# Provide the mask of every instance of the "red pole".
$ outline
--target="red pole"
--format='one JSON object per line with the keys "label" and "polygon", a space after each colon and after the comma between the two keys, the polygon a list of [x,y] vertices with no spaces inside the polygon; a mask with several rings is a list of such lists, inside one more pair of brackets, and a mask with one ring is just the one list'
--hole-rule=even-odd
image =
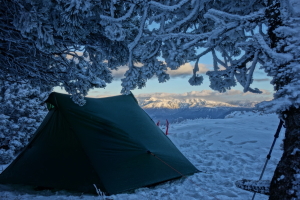
{"label": "red pole", "polygon": [[169,123],[167,119],[166,120],[166,135],[168,135]]}

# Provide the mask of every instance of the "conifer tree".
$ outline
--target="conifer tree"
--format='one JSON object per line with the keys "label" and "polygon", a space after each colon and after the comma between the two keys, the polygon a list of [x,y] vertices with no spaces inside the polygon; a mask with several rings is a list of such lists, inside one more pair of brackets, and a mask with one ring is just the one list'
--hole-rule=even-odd
{"label": "conifer tree", "polygon": [[29,84],[14,83],[7,81],[1,81],[0,102],[0,164],[6,164],[10,162],[20,150],[27,145],[29,140],[42,121],[46,113],[45,105],[43,105],[43,102],[48,95],[48,92],[42,92],[39,87],[33,89]]}

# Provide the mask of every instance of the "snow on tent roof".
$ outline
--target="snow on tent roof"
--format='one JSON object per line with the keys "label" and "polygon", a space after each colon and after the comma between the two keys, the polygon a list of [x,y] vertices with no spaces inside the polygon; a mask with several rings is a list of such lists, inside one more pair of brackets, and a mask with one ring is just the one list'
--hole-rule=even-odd
{"label": "snow on tent roof", "polygon": [[34,135],[32,140],[24,150],[0,176],[0,184],[23,184],[49,188],[70,190],[89,193],[96,192],[93,184],[108,194],[114,194],[158,183],[198,172],[196,168],[188,161],[169,139],[140,107],[132,94],[105,98],[85,98],[86,102],[85,106],[77,106],[71,99],[69,95],[57,93],[52,93],[46,102],[51,104],[52,108]]}

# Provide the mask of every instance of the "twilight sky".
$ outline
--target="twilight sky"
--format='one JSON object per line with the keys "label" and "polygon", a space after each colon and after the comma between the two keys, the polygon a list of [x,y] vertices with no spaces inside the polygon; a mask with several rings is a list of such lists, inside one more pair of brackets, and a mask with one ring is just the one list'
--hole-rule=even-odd
{"label": "twilight sky", "polygon": [[[254,73],[254,81],[252,85],[253,88],[258,88],[264,92],[262,94],[244,93],[242,87],[238,85],[225,93],[220,93],[216,91],[212,91],[209,86],[209,77],[205,73],[212,68],[212,56],[207,55],[202,57],[199,63],[200,74],[204,76],[203,84],[199,86],[193,86],[189,85],[188,80],[192,75],[193,63],[186,63],[177,70],[169,70],[168,73],[172,76],[170,80],[164,83],[159,83],[156,77],[153,78],[146,83],[146,87],[142,89],[136,89],[132,91],[135,96],[146,97],[150,97],[151,96],[159,98],[199,98],[209,100],[224,102],[241,100],[244,101],[263,101],[272,99],[273,91],[273,86],[270,84],[271,78],[266,76],[264,71],[260,69],[256,69]],[[114,71],[113,74],[115,80],[104,89],[96,89],[89,92],[89,97],[101,97],[106,96],[119,95],[121,90],[121,79],[128,67],[121,67],[118,71]]]}
{"label": "twilight sky", "polygon": [[[243,94],[243,88],[239,85],[233,88],[229,91],[225,93],[220,93],[216,91],[212,91],[209,85],[209,77],[205,73],[212,68],[212,57],[209,55],[204,55],[199,62],[200,73],[204,78],[203,84],[199,86],[192,86],[187,82],[192,75],[192,71],[194,63],[187,63],[183,65],[177,70],[169,70],[168,72],[171,76],[170,80],[164,83],[159,83],[156,77],[153,78],[147,81],[146,86],[142,89],[136,89],[131,92],[136,96],[141,97],[173,98],[181,99],[186,98],[199,98],[207,100],[223,102],[236,101],[258,101],[271,100],[273,96],[273,86],[270,84],[271,78],[266,76],[265,72],[261,69],[257,69],[254,73],[254,81],[251,88],[258,88],[264,93],[260,94],[255,94],[248,92]],[[104,89],[95,89],[90,91],[88,95],[90,97],[100,97],[120,95],[121,87],[121,80],[128,67],[122,67],[117,71],[113,71],[114,81]],[[61,89],[55,87],[54,91],[63,92]]]}
{"label": "twilight sky", "polygon": [[[176,70],[168,70],[167,73],[170,74],[170,80],[164,83],[159,83],[156,77],[154,77],[150,80],[147,81],[146,86],[142,89],[136,89],[131,92],[138,97],[176,98],[180,99],[187,98],[199,98],[207,100],[223,102],[236,101],[264,101],[273,99],[273,86],[270,84],[271,78],[266,76],[266,73],[262,70],[256,68],[254,72],[254,81],[250,87],[259,89],[264,93],[260,94],[255,94],[248,92],[243,94],[243,89],[237,82],[237,86],[225,93],[220,93],[216,91],[212,91],[210,87],[209,77],[206,74],[207,71],[213,69],[213,60],[211,54],[206,54],[199,60],[199,74],[203,75],[204,79],[203,83],[199,86],[192,86],[187,82],[192,75],[193,65],[196,63],[186,63]],[[120,67],[117,71],[113,70],[114,81],[110,84],[107,84],[106,88],[90,90],[88,97],[100,97],[120,95],[121,88],[121,80],[128,68],[126,67]],[[156,23],[149,25],[153,28],[158,28]],[[65,92],[58,88],[53,90],[59,92]],[[221,58],[220,54],[216,52],[218,57]],[[197,49],[198,53],[203,49]]]}

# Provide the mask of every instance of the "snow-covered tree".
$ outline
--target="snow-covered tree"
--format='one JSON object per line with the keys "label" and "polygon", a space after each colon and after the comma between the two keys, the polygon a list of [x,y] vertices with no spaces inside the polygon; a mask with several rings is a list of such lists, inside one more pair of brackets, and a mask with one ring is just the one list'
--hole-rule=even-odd
{"label": "snow-covered tree", "polygon": [[[134,19],[127,23],[125,21],[129,16],[125,15],[128,9],[132,12],[134,5],[121,4],[116,10],[111,10],[111,1],[71,0],[57,0],[53,1],[41,0],[1,0],[0,15],[1,22],[0,25],[0,79],[5,80],[7,76],[15,81],[22,80],[35,87],[36,86],[60,86],[72,95],[73,100],[79,104],[84,104],[83,96],[87,95],[90,88],[104,88],[106,84],[111,82],[112,78],[110,69],[114,69],[118,66],[126,64],[128,57],[126,42],[119,42],[124,40],[125,36],[131,39],[131,34],[135,33]],[[115,17],[114,22],[110,24],[111,16]]]}
{"label": "snow-covered tree", "polygon": [[43,92],[39,87],[33,88],[27,84],[16,83],[7,81],[1,81],[0,100],[0,162],[1,164],[10,162],[15,156],[24,146],[28,144],[28,141],[31,137],[43,119],[46,113],[45,105],[43,105],[43,101],[47,98],[49,92]]}
{"label": "snow-covered tree", "polygon": [[203,77],[198,74],[199,68],[198,63],[203,55],[210,53],[213,58],[214,71],[206,72],[211,82],[210,87],[220,92],[224,92],[239,84],[244,88],[244,92],[262,93],[259,89],[251,87],[255,69],[261,66],[271,78],[275,93],[273,101],[261,103],[259,107],[270,112],[276,111],[285,122],[286,134],[284,145],[284,153],[271,182],[270,199],[285,199],[300,198],[300,117],[300,97],[299,86],[300,52],[299,47],[300,43],[299,32],[300,23],[299,4],[298,0],[243,0],[239,1],[219,0],[128,0],[124,1],[114,0],[0,0],[0,42],[0,79],[5,80],[4,73],[11,79],[25,81],[33,87],[47,87],[60,86],[66,89],[78,104],[84,104],[83,97],[90,88],[103,87],[112,81],[111,70],[123,65],[130,66],[122,82],[122,93],[126,94],[136,88],[143,88],[148,80],[156,75],[160,83],[168,80],[167,68],[175,70],[185,63],[194,61],[195,65],[192,76],[188,82],[192,85],[201,85]]}

